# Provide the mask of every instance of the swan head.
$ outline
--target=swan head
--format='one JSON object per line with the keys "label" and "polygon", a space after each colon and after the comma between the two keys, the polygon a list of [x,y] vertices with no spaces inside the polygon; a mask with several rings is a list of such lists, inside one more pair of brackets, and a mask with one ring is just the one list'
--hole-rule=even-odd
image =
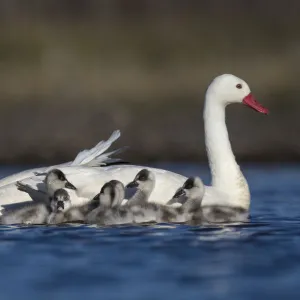
{"label": "swan head", "polygon": [[205,187],[202,181],[199,177],[189,177],[185,182],[182,187],[178,189],[173,197],[174,198],[178,198],[182,196],[186,196],[189,199],[193,199],[197,198],[198,199],[202,199],[204,195],[205,189]]}
{"label": "swan head", "polygon": [[47,174],[45,179],[45,183],[48,191],[48,193],[53,194],[56,190],[60,189],[65,188],[76,190],[76,187],[68,181],[65,175],[61,170],[57,169],[51,169]]}
{"label": "swan head", "polygon": [[251,92],[249,85],[242,79],[230,74],[224,74],[215,78],[209,86],[207,91],[207,95],[212,96],[215,100],[219,102],[225,106],[232,103],[242,103],[258,112],[265,114],[269,114],[269,110],[256,101],[254,97]]}
{"label": "swan head", "polygon": [[60,211],[64,211],[68,210],[71,206],[71,203],[70,196],[66,190],[62,189],[59,189],[55,191],[53,197],[51,197],[50,202],[50,206],[52,210],[52,211],[56,212]]}
{"label": "swan head", "polygon": [[126,187],[129,188],[133,188],[135,187],[141,190],[145,191],[152,192],[153,189],[155,184],[155,174],[147,169],[141,169],[143,170],[139,171],[132,182],[128,183]]}
{"label": "swan head", "polygon": [[121,205],[123,198],[124,200],[125,194],[125,189],[124,184],[117,180],[111,180],[103,185],[100,192],[94,199],[95,201],[97,197],[99,201],[101,206],[106,207],[115,207]]}

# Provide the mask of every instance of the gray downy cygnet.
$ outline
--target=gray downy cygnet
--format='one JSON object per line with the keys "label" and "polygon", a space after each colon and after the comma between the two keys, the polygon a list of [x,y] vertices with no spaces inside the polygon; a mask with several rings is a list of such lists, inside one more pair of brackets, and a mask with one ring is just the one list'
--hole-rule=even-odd
{"label": "gray downy cygnet", "polygon": [[131,206],[137,205],[141,205],[147,203],[150,196],[155,186],[155,176],[152,172],[147,169],[142,169],[142,170],[138,172],[133,181],[127,184],[126,188],[137,188],[137,190],[135,194],[128,200],[127,204]]}
{"label": "gray downy cygnet", "polygon": [[147,169],[143,169],[135,176],[134,180],[127,185],[128,188],[136,187],[137,191],[136,192],[131,199],[129,199],[126,205],[130,209],[133,214],[135,224],[136,223],[144,223],[155,222],[159,223],[166,222],[183,222],[185,221],[184,217],[180,208],[148,202],[150,196],[155,186],[155,176],[152,172]]}
{"label": "gray downy cygnet", "polygon": [[178,214],[182,216],[185,222],[199,223],[203,223],[203,215],[201,206],[203,197],[205,192],[205,187],[202,181],[199,177],[189,177],[185,182],[182,187],[178,189],[172,199],[174,204],[176,199],[181,199],[179,200],[182,204],[182,206],[177,208]]}
{"label": "gray downy cygnet", "polygon": [[98,201],[98,207],[93,210],[88,214],[86,218],[86,222],[91,224],[106,225],[116,225],[132,223],[132,214],[125,206],[121,206],[122,201],[125,195],[125,189],[123,184],[119,181],[115,180],[111,180],[103,185],[99,194],[94,197],[93,201]]}
{"label": "gray downy cygnet", "polygon": [[26,204],[23,206],[19,208],[4,211],[4,212],[0,219],[1,220],[1,224],[45,224],[51,212],[51,208],[50,208],[49,204],[48,204],[44,202],[33,202],[29,204]]}
{"label": "gray downy cygnet", "polygon": [[45,176],[44,182],[46,186],[46,191],[35,189],[29,185],[25,184],[24,184],[20,181],[17,182],[16,185],[20,191],[22,191],[26,193],[30,196],[33,201],[48,201],[49,197],[52,197],[55,191],[62,188],[71,189],[76,191],[77,190],[75,186],[67,180],[66,176],[65,175],[61,170],[57,169],[53,169],[46,173],[46,178]]}
{"label": "gray downy cygnet", "polygon": [[60,189],[56,190],[51,198],[49,198],[51,210],[51,213],[48,218],[47,221],[48,224],[58,224],[68,222],[68,219],[66,215],[66,212],[70,209],[71,205],[71,200],[69,195],[67,191],[63,189]]}
{"label": "gray downy cygnet", "polygon": [[61,170],[57,169],[53,169],[49,171],[46,176],[45,181],[47,193],[51,198],[57,190],[65,188],[68,189],[76,190],[76,188],[73,184],[68,181],[65,175]]}
{"label": "gray downy cygnet", "polygon": [[134,220],[133,219],[134,223],[144,223],[157,222],[158,208],[159,210],[160,205],[153,203],[149,203],[148,200],[155,186],[155,176],[152,172],[147,169],[143,169],[138,172],[133,181],[127,184],[126,188],[137,188],[135,194],[129,199],[125,205],[132,212]]}
{"label": "gray downy cygnet", "polygon": [[205,192],[205,187],[202,181],[199,177],[191,177],[184,183],[183,187],[179,189],[176,193],[173,198],[176,199],[177,197],[186,196],[186,201],[182,205],[183,212],[187,217],[187,221],[193,224],[221,223],[238,222],[243,222],[248,220],[248,211],[242,208],[238,207],[233,207],[217,205],[209,206],[201,206],[203,197]]}

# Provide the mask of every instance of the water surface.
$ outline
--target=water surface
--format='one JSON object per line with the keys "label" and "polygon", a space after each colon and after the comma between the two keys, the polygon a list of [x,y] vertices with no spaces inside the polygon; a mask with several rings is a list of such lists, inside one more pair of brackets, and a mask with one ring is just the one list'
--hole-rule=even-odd
{"label": "water surface", "polygon": [[[242,167],[252,189],[251,222],[241,225],[196,227],[180,225],[161,224],[154,226],[127,226],[104,228],[89,226],[60,226],[56,227],[24,226],[0,226],[0,265],[2,277],[0,283],[1,299],[74,299],[146,299],[257,299],[265,299],[269,297],[276,299],[298,299],[300,295],[298,285],[300,278],[300,165],[256,165],[252,164]],[[165,164],[161,166],[186,175],[200,175],[207,184],[209,181],[209,173],[207,168],[201,166],[184,164]],[[22,168],[1,167],[0,176],[5,176]]]}

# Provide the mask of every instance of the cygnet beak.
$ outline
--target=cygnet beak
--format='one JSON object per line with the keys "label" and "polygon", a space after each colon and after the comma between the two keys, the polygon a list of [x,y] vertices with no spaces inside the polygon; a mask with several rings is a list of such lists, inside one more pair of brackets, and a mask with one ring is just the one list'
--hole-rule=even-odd
{"label": "cygnet beak", "polygon": [[182,196],[186,195],[186,193],[184,189],[183,188],[179,188],[174,195],[173,198],[178,198]]}
{"label": "cygnet beak", "polygon": [[66,188],[76,190],[78,189],[72,184],[68,181],[67,181],[65,185]]}
{"label": "cygnet beak", "polygon": [[126,188],[131,188],[138,187],[138,185],[139,185],[137,181],[133,181],[129,183],[126,185]]}
{"label": "cygnet beak", "polygon": [[57,204],[57,210],[64,210],[64,202],[62,201],[58,201]]}

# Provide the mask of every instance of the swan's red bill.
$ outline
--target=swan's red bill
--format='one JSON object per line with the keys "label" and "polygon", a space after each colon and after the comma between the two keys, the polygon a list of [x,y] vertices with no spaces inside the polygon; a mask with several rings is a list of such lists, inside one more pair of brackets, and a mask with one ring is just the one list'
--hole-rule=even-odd
{"label": "swan's red bill", "polygon": [[256,100],[250,92],[243,100],[243,103],[253,109],[259,112],[264,114],[268,114],[269,112],[269,110],[256,101]]}

